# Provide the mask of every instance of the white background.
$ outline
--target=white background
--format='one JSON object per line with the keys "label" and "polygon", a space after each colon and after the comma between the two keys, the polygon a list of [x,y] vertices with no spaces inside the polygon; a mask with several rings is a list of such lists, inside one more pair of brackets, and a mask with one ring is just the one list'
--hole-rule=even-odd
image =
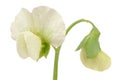
{"label": "white background", "polygon": [[89,24],[83,23],[76,25],[76,26],[70,33],[66,38],[62,48],[61,51],[59,61],[59,71],[58,80],[116,80],[114,79],[120,80],[120,75],[119,77],[120,71],[120,20],[120,4],[119,0],[0,0],[0,80],[52,80],[53,70],[54,54],[54,50],[51,48],[50,52],[47,59],[43,58],[42,58],[37,62],[34,61],[30,58],[25,59],[21,59],[18,55],[16,49],[16,42],[11,38],[10,27],[12,22],[13,22],[16,15],[20,10],[21,8],[25,8],[29,10],[30,12],[35,7],[43,5],[46,6],[53,8],[59,12],[63,18],[64,22],[65,22],[66,28],[74,21],[82,18],[90,20],[95,24],[100,31],[101,35],[99,40],[101,45],[102,50],[108,54],[111,58],[112,60],[112,64],[110,68],[109,69],[102,72],[94,71],[83,66],[83,65],[80,60],[79,56],[80,52],[76,52],[74,51],[84,36],[90,31],[91,27]]}

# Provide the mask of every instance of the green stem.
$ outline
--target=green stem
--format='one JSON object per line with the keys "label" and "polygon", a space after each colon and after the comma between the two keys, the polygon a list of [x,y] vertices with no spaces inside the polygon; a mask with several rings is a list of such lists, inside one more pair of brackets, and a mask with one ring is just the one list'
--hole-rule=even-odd
{"label": "green stem", "polygon": [[59,55],[61,46],[57,48],[54,48],[55,52],[54,67],[53,76],[53,80],[57,80],[58,72],[58,67]]}
{"label": "green stem", "polygon": [[78,20],[71,24],[66,31],[66,36],[72,28],[77,24],[81,22],[85,22],[89,23],[94,27],[92,28],[97,28],[95,26],[91,21],[83,19],[79,19],[81,20]]}

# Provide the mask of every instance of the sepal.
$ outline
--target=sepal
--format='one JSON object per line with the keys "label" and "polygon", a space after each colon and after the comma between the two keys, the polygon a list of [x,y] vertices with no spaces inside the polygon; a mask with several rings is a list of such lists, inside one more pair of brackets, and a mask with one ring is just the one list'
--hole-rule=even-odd
{"label": "sepal", "polygon": [[77,48],[76,50],[81,50],[79,49],[84,48],[86,51],[86,56],[89,58],[96,57],[97,55],[101,50],[98,39],[99,39],[100,32],[99,32],[97,28],[93,28],[89,34],[82,40],[80,44]]}

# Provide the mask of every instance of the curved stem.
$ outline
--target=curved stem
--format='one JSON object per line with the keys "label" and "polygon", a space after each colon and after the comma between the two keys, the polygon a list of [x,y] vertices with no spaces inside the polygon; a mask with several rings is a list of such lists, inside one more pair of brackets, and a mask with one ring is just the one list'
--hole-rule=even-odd
{"label": "curved stem", "polygon": [[57,48],[54,48],[55,52],[54,67],[53,76],[53,80],[57,80],[58,72],[58,67],[59,55],[61,46]]}
{"label": "curved stem", "polygon": [[66,31],[66,36],[72,28],[77,24],[81,22],[85,22],[89,23],[94,27],[92,28],[96,28],[94,24],[90,21],[85,19],[82,19],[78,20],[71,24]]}

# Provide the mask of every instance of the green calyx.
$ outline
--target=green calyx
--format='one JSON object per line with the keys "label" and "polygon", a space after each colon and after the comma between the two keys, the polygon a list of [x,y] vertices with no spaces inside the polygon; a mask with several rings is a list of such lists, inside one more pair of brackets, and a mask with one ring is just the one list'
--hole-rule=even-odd
{"label": "green calyx", "polygon": [[82,49],[80,48],[84,48],[86,51],[86,55],[89,59],[90,58],[96,57],[101,50],[100,48],[99,41],[98,41],[100,33],[96,27],[93,27],[93,28],[89,34],[82,40],[80,44],[77,48],[76,51]]}
{"label": "green calyx", "polygon": [[42,56],[43,57],[47,58],[48,54],[49,54],[50,46],[49,42],[45,40],[43,36],[41,34],[37,33],[35,34],[40,37],[42,42],[41,49],[39,56],[39,60]]}
{"label": "green calyx", "polygon": [[50,49],[50,45],[48,43],[44,42],[43,44],[42,42],[42,49],[40,53],[40,57],[39,55],[40,58],[44,56],[46,59],[47,57]]}

